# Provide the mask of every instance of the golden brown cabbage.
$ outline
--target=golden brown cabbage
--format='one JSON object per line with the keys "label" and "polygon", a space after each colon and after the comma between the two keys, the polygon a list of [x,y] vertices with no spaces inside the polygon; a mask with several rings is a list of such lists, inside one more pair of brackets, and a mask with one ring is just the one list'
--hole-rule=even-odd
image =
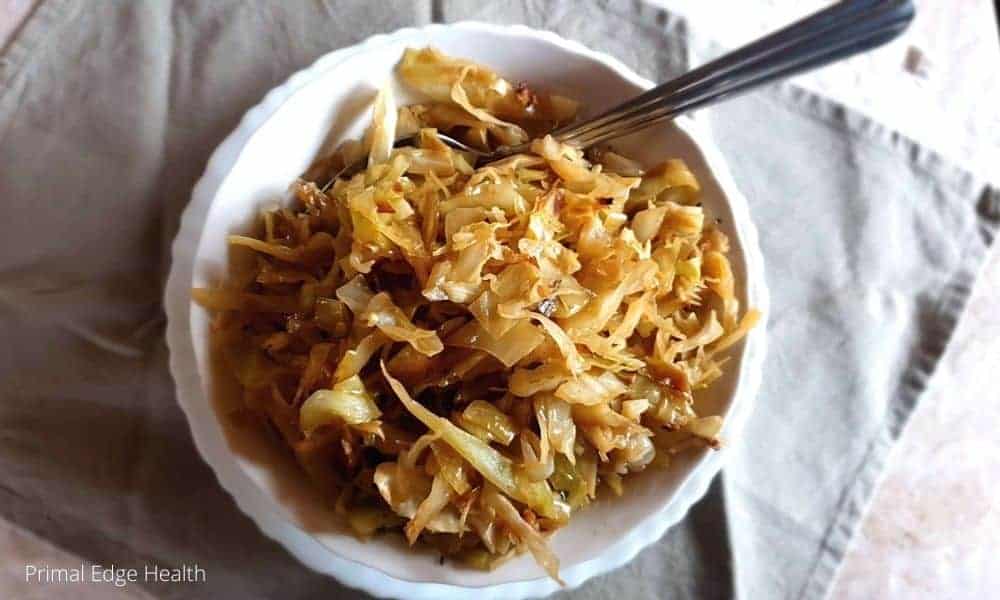
{"label": "golden brown cabbage", "polygon": [[[229,238],[236,260],[228,288],[192,290],[195,301],[216,312],[215,339],[243,390],[243,411],[273,428],[357,535],[367,537],[381,530],[401,531],[410,543],[424,542],[467,564],[490,568],[517,552],[528,551],[558,580],[558,564],[545,539],[604,490],[626,493],[629,474],[669,460],[678,451],[719,446],[720,416],[700,414],[695,394],[720,376],[727,352],[756,323],[757,312],[741,310],[727,239],[700,206],[698,181],[683,162],[672,158],[648,169],[612,151],[581,152],[544,134],[575,116],[576,102],[509,83],[487,68],[428,49],[406,51],[399,66],[399,78],[431,99],[425,104],[396,108],[388,86],[376,97],[372,123],[361,142],[343,144],[334,154],[320,158],[294,186],[294,205],[264,213],[258,231]],[[440,141],[439,129],[483,148],[532,140],[531,151],[482,165]],[[367,156],[367,167],[352,176],[333,177],[341,168]],[[393,148],[398,135],[416,135],[413,147]]]}

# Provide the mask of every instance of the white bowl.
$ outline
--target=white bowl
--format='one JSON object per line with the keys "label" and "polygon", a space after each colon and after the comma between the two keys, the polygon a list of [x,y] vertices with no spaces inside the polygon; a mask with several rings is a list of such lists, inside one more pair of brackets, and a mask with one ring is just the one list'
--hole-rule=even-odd
{"label": "white bowl", "polygon": [[[210,314],[190,301],[190,287],[217,285],[225,278],[227,259],[226,234],[246,229],[264,207],[281,201],[290,182],[301,173],[327,141],[359,136],[368,120],[374,91],[388,79],[404,48],[434,45],[445,52],[489,65],[507,77],[582,100],[590,115],[654,85],[614,59],[547,32],[470,22],[402,30],[374,37],[357,46],[330,53],[267,94],[213,154],[185,212],[173,248],[173,262],[165,294],[170,367],[198,449],[239,506],[266,533],[308,566],[378,596],[440,599],[460,596],[475,588],[480,599],[542,596],[559,589],[526,554],[489,573],[438,562],[432,553],[408,548],[394,535],[362,542],[342,530],[308,482],[284,453],[256,432],[235,427],[220,408],[232,403],[233,383],[216,369],[208,340]],[[626,563],[683,517],[721,467],[727,450],[686,455],[667,470],[650,470],[628,481],[624,497],[600,500],[578,514],[551,541],[562,562],[561,575],[570,587]],[[702,121],[686,117],[615,143],[624,153],[646,162],[669,157],[682,157],[702,182],[705,207],[732,239],[732,259],[743,304],[766,311],[768,302],[756,232],[746,202],[733,183],[723,160]],[[704,411],[726,415],[723,438],[738,438],[758,388],[765,349],[763,322],[733,352],[726,374],[700,402]],[[397,85],[397,96],[402,104],[415,98]]]}

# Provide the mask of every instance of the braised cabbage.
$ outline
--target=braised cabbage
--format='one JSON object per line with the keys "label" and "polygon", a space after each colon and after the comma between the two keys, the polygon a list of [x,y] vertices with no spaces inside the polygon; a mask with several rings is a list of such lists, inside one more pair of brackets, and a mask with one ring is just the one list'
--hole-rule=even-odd
{"label": "braised cabbage", "polygon": [[[485,67],[426,48],[406,50],[398,67],[399,80],[430,99],[424,104],[397,107],[389,84],[375,98],[371,125],[361,141],[346,142],[320,159],[292,187],[292,205],[264,212],[258,230],[229,237],[235,261],[227,287],[193,290],[193,299],[215,312],[214,339],[243,391],[242,411],[275,432],[359,537],[387,530],[401,532],[411,544],[425,543],[465,564],[491,568],[518,552],[528,551],[558,581],[558,560],[545,541],[604,490],[626,494],[631,472],[668,464],[675,453],[720,446],[721,416],[700,412],[696,396],[720,376],[730,350],[758,320],[757,312],[740,307],[738,279],[728,259],[729,241],[700,203],[700,184],[682,160],[669,158],[648,168],[609,149],[581,150],[558,142],[546,133],[574,119],[578,106],[572,100],[509,82]],[[483,149],[531,141],[530,151],[484,165],[442,143],[440,131]],[[362,171],[338,176],[342,168],[365,160]],[[397,138],[415,135],[413,146],[394,148]]]}

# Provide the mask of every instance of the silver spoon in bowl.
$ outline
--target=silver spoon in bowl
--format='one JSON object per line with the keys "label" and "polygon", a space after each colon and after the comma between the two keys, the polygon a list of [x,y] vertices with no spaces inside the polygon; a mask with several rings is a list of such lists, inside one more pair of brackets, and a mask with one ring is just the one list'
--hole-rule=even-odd
{"label": "silver spoon in bowl", "polygon": [[[880,46],[899,36],[911,23],[915,12],[911,0],[845,0],[751,43],[728,53],[679,77],[651,89],[590,119],[555,130],[551,134],[557,141],[581,148],[587,148],[612,139],[627,135],[685,113],[735,96],[760,86],[805,72]],[[480,165],[511,155],[528,151],[530,144],[503,146],[489,152],[473,148],[449,136],[439,133],[438,137],[449,146],[472,155]],[[323,188],[324,192],[338,177],[354,174],[364,168],[364,161],[342,168]],[[414,145],[415,135],[396,140],[395,147]]]}

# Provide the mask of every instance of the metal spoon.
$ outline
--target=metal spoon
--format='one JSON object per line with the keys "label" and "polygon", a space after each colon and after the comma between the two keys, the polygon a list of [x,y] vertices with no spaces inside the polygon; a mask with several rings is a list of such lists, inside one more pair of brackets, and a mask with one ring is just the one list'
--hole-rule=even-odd
{"label": "metal spoon", "polygon": [[[772,82],[805,72],[880,46],[899,36],[910,25],[915,13],[911,0],[846,0],[805,18],[616,106],[589,120],[558,129],[551,134],[558,141],[584,148],[626,135]],[[479,165],[529,150],[529,144],[502,146],[492,151],[481,151],[439,132],[440,139],[451,147],[471,154]],[[348,166],[331,179],[331,183],[339,177],[363,169],[364,164]],[[413,145],[415,135],[396,140],[395,146]]]}

